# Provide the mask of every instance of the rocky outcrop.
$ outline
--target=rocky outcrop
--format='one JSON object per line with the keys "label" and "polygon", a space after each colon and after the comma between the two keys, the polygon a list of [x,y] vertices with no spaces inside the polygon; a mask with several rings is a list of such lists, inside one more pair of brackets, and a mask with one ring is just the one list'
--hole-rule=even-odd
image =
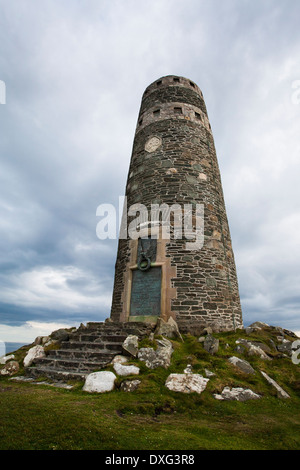
{"label": "rocky outcrop", "polygon": [[56,340],[60,342],[64,341],[68,341],[68,340],[70,336],[70,332],[64,329],[59,329],[51,333],[50,337],[52,338],[50,339]]}
{"label": "rocky outcrop", "polygon": [[195,393],[201,394],[206,387],[209,379],[202,376],[198,374],[189,373],[179,374],[174,373],[169,375],[165,383],[165,385],[169,390],[177,392],[188,393],[197,392]]}
{"label": "rocky outcrop", "polygon": [[125,392],[132,392],[138,389],[139,386],[141,382],[140,380],[126,380],[122,382],[120,386],[120,389]]}
{"label": "rocky outcrop", "polygon": [[173,350],[172,344],[169,340],[165,339],[156,340],[157,345],[157,349],[155,351],[153,347],[145,348],[140,348],[138,352],[138,359],[144,362],[148,368],[153,369],[160,367],[167,368],[169,367]]}
{"label": "rocky outcrop", "polygon": [[19,372],[19,363],[16,361],[8,361],[0,371],[0,375],[5,376],[11,376]]}
{"label": "rocky outcrop", "polygon": [[205,368],[205,373],[206,377],[210,378],[216,376],[216,374],[209,370]]}
{"label": "rocky outcrop", "polygon": [[219,400],[224,400],[229,401],[234,400],[243,402],[248,400],[261,398],[261,396],[255,393],[250,389],[247,389],[240,387],[230,389],[230,387],[225,387],[222,392],[221,394],[214,394],[214,397]]}
{"label": "rocky outcrop", "polygon": [[[261,398],[259,394],[249,388],[247,382],[254,383],[250,375],[256,374],[255,382],[260,379],[260,390],[267,394],[268,384],[264,383],[264,379],[275,389],[278,398],[290,398],[290,395],[267,374],[273,358],[277,360],[283,358],[283,368],[288,357],[292,363],[299,364],[293,360],[293,354],[299,354],[300,340],[291,341],[292,336],[289,331],[278,327],[271,327],[259,322],[251,325],[252,332],[240,331],[241,337],[235,335],[233,340],[228,334],[224,339],[221,334],[213,336],[209,328],[202,331],[203,335],[197,343],[196,338],[184,338],[187,344],[183,346],[178,335],[175,340],[154,337],[154,326],[135,323],[117,325],[111,322],[83,325],[70,335],[68,341],[63,341],[60,348],[49,351],[46,345],[58,340],[52,339],[52,334],[48,337],[37,337],[35,345],[28,350],[24,358],[25,369],[37,377],[50,375],[50,379],[57,378],[56,382],[73,378],[86,381],[82,390],[100,393],[114,389],[116,376],[118,376],[117,386],[124,391],[134,391],[143,380],[144,367],[136,361],[142,361],[148,369],[155,369],[161,367],[166,369],[170,368],[174,346],[177,352],[176,361],[180,360],[178,352],[181,348],[187,365],[182,373],[170,373],[164,385],[171,391],[186,393],[202,393],[210,379],[210,388],[216,399],[242,401]],[[1,357],[0,376],[18,375],[9,380],[18,379],[19,364],[12,355]],[[295,378],[289,381],[288,385],[290,394],[297,385],[297,370],[295,370]],[[140,347],[140,340],[145,339],[153,347]],[[278,381],[284,384],[287,374],[277,374]],[[228,351],[234,351],[242,357],[230,356]],[[133,380],[133,375],[140,375],[141,380]],[[217,363],[224,370],[219,375]],[[201,357],[205,358],[206,369],[201,362]],[[200,372],[193,374],[193,368]],[[247,339],[243,338],[242,334],[247,334]],[[217,355],[216,360],[209,355]],[[212,389],[215,382],[217,390]],[[238,385],[234,387],[235,379]],[[17,351],[15,356],[20,357]],[[249,358],[249,363],[244,357]]]}
{"label": "rocky outcrop", "polygon": [[179,330],[178,326],[175,320],[171,317],[170,316],[167,322],[165,322],[162,318],[158,319],[157,325],[154,334],[159,336],[159,335],[170,338],[179,338],[182,342],[183,340]]}
{"label": "rocky outcrop", "polygon": [[203,345],[204,349],[210,354],[214,355],[218,350],[219,346],[219,340],[215,338],[210,334],[208,334],[205,339]]}
{"label": "rocky outcrop", "polygon": [[281,352],[286,355],[291,357],[293,355],[294,351],[298,349],[300,344],[300,341],[291,341],[285,340],[283,339],[281,344],[278,345],[277,348],[278,351]]}
{"label": "rocky outcrop", "polygon": [[[235,342],[239,345],[243,345],[247,351],[247,355],[250,356],[257,356],[265,360],[272,360],[267,354],[264,349],[266,349],[265,345],[261,343],[255,343],[244,339],[240,339]],[[269,347],[267,350],[270,351]]]}
{"label": "rocky outcrop", "polygon": [[128,354],[134,357],[136,357],[138,352],[138,343],[139,339],[138,336],[134,335],[128,335],[122,345],[123,351]]}
{"label": "rocky outcrop", "polygon": [[236,367],[242,372],[246,374],[255,374],[255,371],[251,365],[246,361],[235,356],[233,356],[229,358],[228,361]]}
{"label": "rocky outcrop", "polygon": [[290,398],[290,397],[276,382],[265,373],[266,372],[261,371],[261,373],[268,382],[269,383],[274,387],[277,393],[277,396],[280,398]]}
{"label": "rocky outcrop", "polygon": [[253,323],[247,328],[257,329],[257,330],[267,327],[269,327],[269,325],[263,322],[257,321]]}

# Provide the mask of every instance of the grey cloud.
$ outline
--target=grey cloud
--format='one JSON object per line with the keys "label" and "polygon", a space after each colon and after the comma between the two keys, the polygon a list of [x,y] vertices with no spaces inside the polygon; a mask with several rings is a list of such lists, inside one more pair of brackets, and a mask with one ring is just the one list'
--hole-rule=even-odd
{"label": "grey cloud", "polygon": [[[0,62],[0,78],[6,82],[8,104],[0,106],[0,252],[0,290],[11,297],[15,288],[22,299],[30,289],[19,282],[34,272],[40,273],[42,290],[55,285],[56,279],[46,280],[44,268],[49,267],[66,281],[59,284],[69,290],[67,295],[86,299],[86,308],[58,307],[54,296],[47,307],[41,306],[4,302],[0,309],[0,323],[17,324],[28,321],[97,321],[109,316],[109,309],[102,299],[109,299],[112,291],[117,240],[101,241],[96,237],[97,205],[106,202],[118,205],[118,196],[124,193],[136,121],[142,93],[149,83],[166,74],[184,75],[195,81],[203,91],[215,139],[238,272],[245,323],[260,319],[271,320],[299,330],[297,273],[300,255],[293,232],[298,233],[299,169],[299,153],[298,136],[300,107],[291,104],[291,82],[300,78],[298,55],[300,36],[298,22],[300,9],[298,0],[289,2],[234,0],[219,1],[137,0],[101,2],[94,0],[85,3],[78,1],[20,1],[6,2],[0,0],[3,14],[0,20],[0,40],[2,51]],[[74,268],[70,277],[66,267]]]}

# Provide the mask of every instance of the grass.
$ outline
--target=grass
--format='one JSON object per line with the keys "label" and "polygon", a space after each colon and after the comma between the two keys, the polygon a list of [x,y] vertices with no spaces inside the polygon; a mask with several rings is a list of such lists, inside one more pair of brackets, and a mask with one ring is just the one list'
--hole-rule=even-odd
{"label": "grass", "polygon": [[[257,371],[255,375],[249,377],[235,369],[226,359],[233,355],[242,356],[234,352],[236,338],[242,337],[241,332],[219,334],[220,346],[218,353],[211,357],[193,336],[184,336],[184,342],[173,341],[174,351],[170,368],[150,370],[141,362],[134,360],[130,362],[139,364],[141,385],[137,391],[130,393],[123,392],[117,387],[113,392],[102,394],[90,394],[82,391],[82,383],[77,383],[71,391],[48,386],[13,382],[6,378],[0,378],[0,450],[97,450],[216,450],[289,450],[300,449],[300,366],[293,364],[290,358],[282,358],[274,351],[273,360],[266,362],[258,358],[246,358]],[[173,372],[182,372],[188,363],[192,364],[193,371],[204,375],[205,367],[217,374],[209,381],[206,389],[201,395],[176,393],[168,390],[164,385],[167,376]],[[234,386],[245,386],[262,395],[260,400],[241,402],[217,401],[212,393],[220,393],[225,385]],[[278,399],[275,392],[258,371],[263,369],[289,393],[290,399]],[[259,332],[250,338],[268,344],[271,332]],[[117,386],[126,378],[118,377]]]}

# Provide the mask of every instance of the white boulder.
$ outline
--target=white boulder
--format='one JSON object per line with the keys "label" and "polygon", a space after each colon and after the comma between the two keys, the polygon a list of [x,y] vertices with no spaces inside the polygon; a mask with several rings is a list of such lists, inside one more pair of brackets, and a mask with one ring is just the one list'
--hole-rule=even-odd
{"label": "white boulder", "polygon": [[117,355],[112,359],[111,364],[119,363],[120,364],[126,363],[128,360],[129,359],[125,356],[121,355]]}
{"label": "white boulder", "polygon": [[192,365],[191,364],[187,364],[187,366],[184,370],[184,373],[187,374],[193,373],[192,369]]}
{"label": "white boulder", "polygon": [[100,393],[112,391],[114,388],[114,384],[116,377],[113,372],[105,371],[96,372],[89,374],[86,378],[85,383],[82,390],[88,392],[95,392]]}
{"label": "white boulder", "polygon": [[206,377],[209,377],[207,378],[211,377],[216,376],[216,374],[205,368],[205,373]]}
{"label": "white boulder", "polygon": [[225,387],[222,392],[220,396],[220,394],[214,394],[214,397],[219,400],[224,400],[228,401],[232,400],[241,401],[246,401],[252,399],[257,399],[262,398],[257,394],[250,389],[246,389],[239,387],[230,389],[230,387]]}
{"label": "white boulder", "polygon": [[25,357],[23,362],[25,367],[29,367],[34,361],[35,359],[42,358],[46,356],[44,349],[44,347],[40,345],[37,345],[31,348],[30,348],[26,356]]}
{"label": "white boulder", "polygon": [[194,374],[190,373],[178,374],[174,373],[169,375],[164,385],[170,390],[178,392],[186,393],[190,393],[195,392],[201,394],[206,387],[209,380],[208,378],[205,378],[199,374]]}
{"label": "white boulder", "polygon": [[1,356],[0,359],[0,364],[2,365],[6,363],[6,362],[15,358],[15,357],[12,353],[12,355],[5,356]]}
{"label": "white boulder", "polygon": [[137,367],[133,365],[125,365],[116,362],[113,367],[116,373],[121,376],[136,375],[138,375],[140,371],[141,370]]}
{"label": "white boulder", "polygon": [[278,384],[278,383],[268,376],[265,372],[261,371],[260,371],[264,378],[275,388],[277,392],[277,396],[280,398],[290,398],[290,397],[287,392],[284,391]]}
{"label": "white boulder", "polygon": [[122,345],[124,352],[134,357],[136,357],[138,352],[138,336],[134,335],[129,335],[125,340]]}

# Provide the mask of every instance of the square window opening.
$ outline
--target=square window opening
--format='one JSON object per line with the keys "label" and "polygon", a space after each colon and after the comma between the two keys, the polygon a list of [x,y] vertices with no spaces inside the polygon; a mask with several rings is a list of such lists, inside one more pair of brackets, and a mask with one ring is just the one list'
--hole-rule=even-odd
{"label": "square window opening", "polygon": [[182,114],[182,108],[180,107],[174,107],[174,113],[177,114]]}

